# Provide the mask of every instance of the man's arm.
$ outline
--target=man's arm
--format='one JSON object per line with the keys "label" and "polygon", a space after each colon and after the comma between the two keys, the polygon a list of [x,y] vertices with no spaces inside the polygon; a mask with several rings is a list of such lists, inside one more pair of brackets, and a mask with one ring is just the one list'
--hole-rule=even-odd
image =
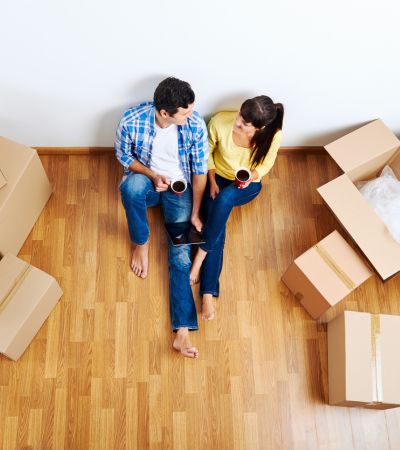
{"label": "man's arm", "polygon": [[149,168],[145,166],[137,160],[134,160],[132,164],[129,167],[130,170],[136,173],[139,173],[144,175],[151,179],[154,185],[157,192],[162,192],[168,190],[170,183],[167,177],[158,174],[153,171]]}
{"label": "man's arm", "polygon": [[200,232],[203,226],[199,216],[201,204],[206,185],[207,179],[207,174],[193,174],[192,185],[193,183],[193,203],[192,210],[191,221],[195,228]]}

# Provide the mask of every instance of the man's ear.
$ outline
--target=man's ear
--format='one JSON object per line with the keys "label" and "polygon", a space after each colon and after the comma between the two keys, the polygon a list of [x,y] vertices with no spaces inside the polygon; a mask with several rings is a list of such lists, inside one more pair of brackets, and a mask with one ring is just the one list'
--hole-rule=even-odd
{"label": "man's ear", "polygon": [[159,112],[162,118],[168,118],[169,116],[169,115],[166,110],[162,109]]}

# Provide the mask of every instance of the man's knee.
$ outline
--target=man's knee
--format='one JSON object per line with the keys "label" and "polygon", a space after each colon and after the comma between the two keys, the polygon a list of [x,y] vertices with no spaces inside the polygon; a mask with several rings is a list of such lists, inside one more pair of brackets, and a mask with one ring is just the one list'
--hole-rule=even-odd
{"label": "man's knee", "polygon": [[146,176],[142,174],[131,174],[123,182],[120,187],[121,195],[125,198],[133,199],[138,198],[145,196],[151,187],[151,180]]}
{"label": "man's knee", "polygon": [[186,270],[190,269],[191,265],[190,254],[190,245],[174,246],[170,244],[169,251],[169,264],[171,268],[175,268],[181,270]]}

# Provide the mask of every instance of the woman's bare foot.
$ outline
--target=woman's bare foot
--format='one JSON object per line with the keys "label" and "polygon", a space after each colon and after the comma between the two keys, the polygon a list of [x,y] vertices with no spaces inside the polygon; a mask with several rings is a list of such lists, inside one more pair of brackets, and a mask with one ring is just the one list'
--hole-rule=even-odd
{"label": "woman's bare foot", "polygon": [[202,298],[202,319],[205,321],[210,321],[214,319],[215,317],[215,311],[212,294],[204,294]]}
{"label": "woman's bare foot", "polygon": [[190,341],[188,328],[179,328],[176,333],[176,337],[173,343],[173,348],[182,354],[183,356],[191,358],[198,358],[199,353],[196,347],[193,347]]}
{"label": "woman's bare foot", "polygon": [[204,260],[207,254],[207,252],[206,252],[200,248],[199,247],[197,252],[190,271],[190,285],[194,285],[194,284],[198,283],[199,280],[201,267]]}
{"label": "woman's bare foot", "polygon": [[148,242],[142,245],[136,245],[133,251],[131,263],[131,267],[136,276],[142,278],[146,278],[148,273],[148,252],[149,244]]}

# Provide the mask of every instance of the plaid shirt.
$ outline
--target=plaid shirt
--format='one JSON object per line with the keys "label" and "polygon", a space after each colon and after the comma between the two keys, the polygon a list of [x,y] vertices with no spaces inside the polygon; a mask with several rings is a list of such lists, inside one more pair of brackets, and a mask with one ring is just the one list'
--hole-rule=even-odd
{"label": "plaid shirt", "polygon": [[[145,166],[149,168],[152,152],[152,147],[155,135],[155,107],[153,102],[147,102],[131,108],[124,113],[117,130],[116,135],[115,148],[116,156],[119,161],[125,168],[124,174],[124,178],[133,172],[128,169],[132,163],[137,160]],[[178,147],[180,164],[186,179],[190,184],[192,174],[206,174],[209,151],[207,130],[204,121],[198,113],[194,111],[192,116],[188,118],[187,123],[183,126],[178,126]]]}

